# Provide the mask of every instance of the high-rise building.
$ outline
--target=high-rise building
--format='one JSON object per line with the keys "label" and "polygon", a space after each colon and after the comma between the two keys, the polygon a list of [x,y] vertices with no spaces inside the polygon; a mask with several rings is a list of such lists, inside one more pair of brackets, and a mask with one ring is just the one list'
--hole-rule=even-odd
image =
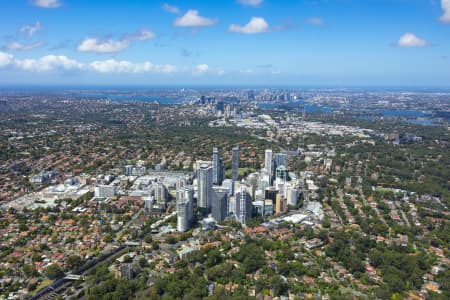
{"label": "high-rise building", "polygon": [[194,190],[192,186],[186,186],[184,189],[184,197],[186,202],[187,200],[188,204],[188,216],[189,224],[193,224],[192,223],[194,219]]}
{"label": "high-rise building", "polygon": [[295,188],[288,188],[286,194],[287,192],[287,204],[292,206],[296,206],[298,201],[298,190]]}
{"label": "high-rise building", "polygon": [[232,189],[232,193],[234,193],[234,184],[237,180],[238,178],[239,160],[239,149],[238,147],[234,147],[232,150],[232,182],[233,180]]}
{"label": "high-rise building", "polygon": [[287,176],[288,174],[287,170],[285,166],[282,165],[276,168],[276,184],[285,184],[287,180]]}
{"label": "high-rise building", "polygon": [[257,173],[253,173],[248,176],[248,184],[250,185],[251,193],[252,200],[254,201],[256,200],[255,197],[257,186],[258,188],[259,174]]}
{"label": "high-rise building", "polygon": [[276,170],[278,167],[283,166],[286,168],[289,166],[287,166],[288,160],[288,155],[285,153],[276,153],[274,157],[274,169]]}
{"label": "high-rise building", "polygon": [[214,185],[221,185],[223,180],[223,165],[219,152],[217,148],[213,148],[212,160],[213,168],[212,172],[213,182]]}
{"label": "high-rise building", "polygon": [[180,200],[182,201],[177,201],[176,205],[177,213],[177,230],[180,232],[184,232],[188,230],[189,230],[188,210],[188,202],[184,201],[184,199]]}
{"label": "high-rise building", "polygon": [[228,215],[229,193],[228,195],[229,191],[227,188],[217,187],[213,187],[213,193],[212,210],[211,208],[212,213],[212,217],[217,221],[221,221],[225,219]]}
{"label": "high-rise building", "polygon": [[216,104],[216,110],[222,112],[220,113],[224,113],[224,102],[222,101],[218,101]]}
{"label": "high-rise building", "polygon": [[265,170],[267,174],[269,177],[269,183],[270,185],[272,181],[271,179],[273,175],[272,166],[273,154],[272,150],[268,149],[266,150],[265,151]]}
{"label": "high-rise building", "polygon": [[265,199],[271,199],[273,203],[275,203],[277,195],[279,191],[274,187],[267,187],[265,191]]}
{"label": "high-rise building", "polygon": [[176,196],[177,224],[177,231],[182,232],[188,231],[192,223],[193,217],[193,188],[186,187],[181,189],[177,190]]}
{"label": "high-rise building", "polygon": [[276,214],[280,214],[286,212],[287,210],[287,203],[286,199],[279,194],[278,194],[276,198],[275,212]]}
{"label": "high-rise building", "polygon": [[241,186],[238,193],[236,193],[235,200],[236,209],[235,207],[236,216],[237,220],[242,224],[246,224],[247,220],[251,218],[252,214],[252,202],[248,193],[245,185],[241,185]]}
{"label": "high-rise building", "polygon": [[201,164],[198,173],[198,207],[206,213],[210,210],[211,206],[212,198],[212,167],[207,164]]}
{"label": "high-rise building", "polygon": [[144,199],[144,208],[146,213],[150,213],[152,210],[153,201],[154,201],[153,197],[149,197]]}
{"label": "high-rise building", "polygon": [[165,206],[168,200],[168,192],[166,187],[162,182],[158,182],[154,187],[154,193],[155,199],[157,203]]}
{"label": "high-rise building", "polygon": [[126,165],[125,168],[125,175],[127,176],[131,176],[133,167],[135,166],[131,165]]}

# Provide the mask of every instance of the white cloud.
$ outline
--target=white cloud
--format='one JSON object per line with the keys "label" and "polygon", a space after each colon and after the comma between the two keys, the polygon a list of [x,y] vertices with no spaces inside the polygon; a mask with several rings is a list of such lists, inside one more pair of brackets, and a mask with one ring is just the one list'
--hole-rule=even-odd
{"label": "white cloud", "polygon": [[15,60],[15,64],[17,68],[27,71],[43,72],[59,70],[78,70],[83,68],[83,64],[80,63],[75,60],[69,59],[68,57],[61,55],[47,55],[37,59],[31,59]]}
{"label": "white cloud", "polygon": [[122,39],[118,40],[106,39],[108,40],[102,40],[95,38],[85,38],[80,44],[76,50],[83,52],[106,53],[113,53],[122,51],[129,47],[131,41],[142,41],[150,39],[156,35],[153,32],[147,29],[142,29],[136,32],[124,35]]}
{"label": "white cloud", "polygon": [[61,6],[61,4],[59,0],[34,0],[34,2],[33,2],[35,6],[46,8],[56,8]]}
{"label": "white cloud", "polygon": [[31,44],[23,44],[19,42],[13,42],[7,45],[6,48],[10,50],[21,51],[28,51],[39,47],[43,44],[41,43],[43,42],[39,41]]}
{"label": "white cloud", "polygon": [[162,9],[166,11],[171,13],[178,14],[180,13],[180,9],[178,7],[165,3],[164,5],[163,3]]}
{"label": "white cloud", "polygon": [[38,21],[33,25],[24,25],[20,28],[20,32],[25,33],[30,37],[32,37],[33,34],[37,32],[41,29],[41,26],[39,21]]}
{"label": "white cloud", "polygon": [[450,23],[450,0],[441,0],[441,5],[444,13],[441,17],[440,20],[445,23]]}
{"label": "white cloud", "polygon": [[247,34],[251,34],[262,33],[268,31],[269,27],[268,23],[266,22],[264,18],[258,17],[252,17],[251,19],[246,25],[242,26],[234,24],[229,25],[229,31],[239,33]]}
{"label": "white cloud", "polygon": [[129,42],[126,40],[115,41],[110,39],[101,41],[95,38],[85,38],[78,47],[78,51],[85,52],[108,53],[112,53],[121,51],[125,49],[129,46]]}
{"label": "white cloud", "polygon": [[106,59],[108,60],[99,60],[88,62],[80,62],[63,55],[48,55],[38,58],[17,59],[12,55],[8,53],[0,51],[0,68],[10,67],[18,70],[32,72],[73,71],[77,71],[92,72],[104,74],[117,74],[126,73],[130,74],[147,73],[164,74],[181,73],[204,74],[211,74],[219,76],[224,74],[223,69],[211,68],[206,64],[200,64],[193,67],[180,67],[170,64],[157,64],[147,61],[137,63],[124,60]]}
{"label": "white cloud", "polygon": [[243,5],[256,7],[263,3],[263,0],[238,0],[239,3]]}
{"label": "white cloud", "polygon": [[[212,75],[221,76],[225,74],[225,72],[223,69],[219,68],[213,68],[211,67],[207,64],[198,64],[192,69],[191,70],[193,75],[201,75],[205,74]],[[186,69],[186,71],[189,71],[191,69]]]}
{"label": "white cloud", "polygon": [[198,27],[211,26],[215,24],[217,20],[210,19],[199,15],[197,10],[188,10],[184,15],[176,19],[174,23],[174,26],[185,27]]}
{"label": "white cloud", "polygon": [[404,33],[399,39],[397,43],[397,46],[402,47],[424,47],[428,45],[428,43],[427,41],[416,36],[415,34],[411,33]]}
{"label": "white cloud", "polygon": [[151,31],[147,29],[142,29],[134,33],[125,35],[126,36],[122,40],[129,41],[137,40],[142,41],[147,40],[155,37],[155,34]]}
{"label": "white cloud", "polygon": [[156,73],[172,73],[177,71],[177,68],[175,66],[167,64],[168,65],[156,65],[149,62],[138,63],[134,63],[127,61],[117,61],[113,59],[107,60],[90,62],[89,69],[96,72],[103,73],[145,73],[149,72]]}
{"label": "white cloud", "polygon": [[312,17],[307,19],[306,18],[305,23],[312,25],[319,26],[324,25],[324,23],[323,19],[316,17]]}
{"label": "white cloud", "polygon": [[206,64],[200,64],[195,67],[195,72],[198,73],[204,73],[208,71],[209,70],[209,66]]}
{"label": "white cloud", "polygon": [[5,67],[11,65],[14,61],[14,57],[11,55],[7,53],[3,52],[0,51],[0,68]]}

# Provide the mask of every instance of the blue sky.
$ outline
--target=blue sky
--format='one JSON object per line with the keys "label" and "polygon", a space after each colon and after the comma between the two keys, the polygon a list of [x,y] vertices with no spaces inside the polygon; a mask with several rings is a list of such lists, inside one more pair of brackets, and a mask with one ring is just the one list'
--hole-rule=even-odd
{"label": "blue sky", "polygon": [[249,85],[390,86],[450,86],[450,0],[228,0],[168,1],[146,0],[0,0],[0,85]]}

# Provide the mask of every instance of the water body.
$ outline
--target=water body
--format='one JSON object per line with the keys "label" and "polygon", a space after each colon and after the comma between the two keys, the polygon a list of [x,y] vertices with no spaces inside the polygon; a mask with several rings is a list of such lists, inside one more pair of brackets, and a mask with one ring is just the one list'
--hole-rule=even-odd
{"label": "water body", "polygon": [[431,119],[410,119],[405,121],[408,123],[417,125],[430,126],[435,126],[440,125],[433,120]]}
{"label": "water body", "polygon": [[170,97],[166,97],[157,95],[146,95],[124,94],[118,93],[120,94],[110,93],[74,93],[72,96],[79,99],[82,98],[105,99],[116,101],[131,101],[154,102],[156,101],[162,104],[174,104],[183,102],[183,99],[175,99]]}
{"label": "water body", "polygon": [[372,113],[378,113],[385,117],[416,117],[416,118],[420,117],[424,117],[428,115],[428,113],[422,111],[416,110],[374,110],[376,111],[372,111]]}
{"label": "water body", "polygon": [[333,112],[334,110],[333,108],[329,107],[322,106],[316,105],[307,105],[303,100],[299,100],[297,101],[286,103],[265,103],[259,104],[259,107],[265,109],[274,109],[276,108],[281,109],[292,110],[296,110],[300,109],[304,107],[306,112],[315,112],[319,111],[324,112]]}

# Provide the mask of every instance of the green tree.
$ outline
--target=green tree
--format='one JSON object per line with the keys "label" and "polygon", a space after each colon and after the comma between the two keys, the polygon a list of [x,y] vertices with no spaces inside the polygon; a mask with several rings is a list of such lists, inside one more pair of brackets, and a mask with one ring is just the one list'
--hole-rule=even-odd
{"label": "green tree", "polygon": [[52,264],[48,266],[44,272],[44,275],[48,277],[50,279],[57,279],[62,277],[63,275],[64,277],[64,273],[60,267],[56,264]]}

